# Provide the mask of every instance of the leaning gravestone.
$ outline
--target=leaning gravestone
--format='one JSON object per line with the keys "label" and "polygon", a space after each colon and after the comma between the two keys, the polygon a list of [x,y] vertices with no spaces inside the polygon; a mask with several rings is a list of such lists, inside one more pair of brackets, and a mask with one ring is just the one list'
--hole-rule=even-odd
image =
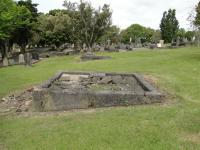
{"label": "leaning gravestone", "polygon": [[31,66],[32,62],[32,55],[29,53],[25,53],[24,58],[25,62],[25,66]]}
{"label": "leaning gravestone", "polygon": [[24,64],[25,63],[24,56],[25,55],[21,54],[19,56],[18,63],[20,64]]}

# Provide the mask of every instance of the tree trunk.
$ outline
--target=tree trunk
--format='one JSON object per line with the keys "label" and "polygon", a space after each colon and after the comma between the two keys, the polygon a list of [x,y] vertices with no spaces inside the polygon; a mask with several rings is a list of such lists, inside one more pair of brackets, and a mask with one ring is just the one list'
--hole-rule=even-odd
{"label": "tree trunk", "polygon": [[26,46],[27,45],[23,44],[19,47],[21,47],[21,50],[19,50],[23,53],[27,52],[26,51]]}
{"label": "tree trunk", "polygon": [[88,53],[91,53],[92,52],[92,48],[89,44],[88,49]]}
{"label": "tree trunk", "polygon": [[8,66],[8,41],[5,41],[4,43],[2,56],[3,60],[3,66]]}

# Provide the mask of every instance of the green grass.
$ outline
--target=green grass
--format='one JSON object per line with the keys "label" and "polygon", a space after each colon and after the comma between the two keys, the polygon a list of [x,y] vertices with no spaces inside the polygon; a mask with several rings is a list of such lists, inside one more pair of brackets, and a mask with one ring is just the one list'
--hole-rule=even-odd
{"label": "green grass", "polygon": [[181,48],[183,49],[152,51],[144,51],[121,53],[104,53],[104,55],[108,55],[113,57],[113,59],[100,61],[80,62],[76,56],[53,58],[45,60],[35,65],[31,68],[25,68],[22,66],[17,66],[0,69],[0,97],[10,92],[37,84],[47,79],[60,70],[77,71],[121,72],[134,72],[151,75],[157,78],[157,84],[159,88],[168,92],[175,97],[170,99],[168,103],[160,105],[139,106],[131,107],[109,108],[76,112],[65,112],[46,115],[32,115],[27,117],[23,116],[0,116],[0,149],[21,150],[51,150],[49,149],[58,150],[77,150],[91,150],[95,149],[104,150],[116,149],[157,150],[196,150],[200,149],[200,49],[196,48]]}

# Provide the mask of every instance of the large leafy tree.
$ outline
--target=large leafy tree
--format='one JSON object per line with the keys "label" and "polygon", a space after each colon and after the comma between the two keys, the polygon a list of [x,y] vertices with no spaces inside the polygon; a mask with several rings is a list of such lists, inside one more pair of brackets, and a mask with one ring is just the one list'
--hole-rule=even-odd
{"label": "large leafy tree", "polygon": [[116,43],[120,42],[120,29],[116,26],[112,25],[114,26],[109,27],[105,32],[101,38],[99,40],[100,43],[107,43],[108,41],[108,40],[112,43]]}
{"label": "large leafy tree", "polygon": [[152,37],[154,32],[154,30],[150,28],[147,28],[138,24],[134,24],[132,25],[123,31],[121,33],[122,38],[122,42],[126,43],[130,42],[130,39],[132,39],[132,42],[137,42],[135,41],[141,40],[142,43],[146,42],[150,42],[152,41]]}
{"label": "large leafy tree", "polygon": [[163,41],[164,39],[165,41],[165,42],[169,43],[176,38],[179,27],[179,23],[177,19],[176,18],[176,10],[174,9],[169,9],[168,12],[166,10],[163,14],[163,16],[161,21],[160,28]]}
{"label": "large leafy tree", "polygon": [[199,28],[200,30],[200,0],[199,3],[197,5],[195,11],[196,9],[196,14],[194,22],[195,26]]}
{"label": "large leafy tree", "polygon": [[66,1],[65,0],[64,4],[72,19],[72,26],[73,24],[72,30],[72,34],[74,41],[77,44],[81,44],[81,46],[84,42],[86,44],[89,50],[91,50],[93,44],[98,41],[108,28],[110,27],[111,23],[111,19],[112,13],[109,6],[105,4],[102,8],[96,9],[93,8],[90,3],[87,2],[73,3]]}
{"label": "large leafy tree", "polygon": [[32,3],[32,1],[31,0],[27,0],[25,1],[21,0],[17,2],[17,5],[20,7],[25,7],[26,9],[22,10],[25,12],[19,16],[24,22],[17,28],[15,30],[13,34],[13,41],[17,43],[21,48],[21,51],[24,52],[25,52],[25,48],[27,44],[28,44],[31,39],[33,35],[33,32],[35,32],[35,30],[38,14],[37,8],[37,4]]}
{"label": "large leafy tree", "polygon": [[40,32],[40,38],[39,43],[44,44],[50,45],[54,45],[57,47],[61,46],[60,45],[70,41],[69,37],[70,25],[71,21],[70,17],[66,14],[65,14],[61,11],[55,11],[57,12],[53,15],[47,14],[43,14],[38,17],[38,29]]}
{"label": "large leafy tree", "polygon": [[32,0],[21,0],[17,2],[17,5],[20,6],[25,6],[31,13],[31,22],[37,22],[38,12],[37,8],[38,4],[32,2]]}
{"label": "large leafy tree", "polygon": [[200,47],[200,1],[197,5],[195,10],[196,14],[196,15],[194,19],[194,24],[197,29],[195,34],[196,40],[198,47]]}
{"label": "large leafy tree", "polygon": [[3,53],[3,58],[7,58],[7,53],[9,49],[10,46],[9,45],[11,41],[13,34],[14,31],[21,26],[30,21],[26,18],[29,18],[30,14],[30,12],[23,6],[17,6],[16,3],[11,0],[1,0],[0,3],[0,41],[0,48],[2,55]]}
{"label": "large leafy tree", "polygon": [[185,37],[186,37],[188,41],[192,41],[195,35],[195,32],[193,31],[188,31],[185,33]]}

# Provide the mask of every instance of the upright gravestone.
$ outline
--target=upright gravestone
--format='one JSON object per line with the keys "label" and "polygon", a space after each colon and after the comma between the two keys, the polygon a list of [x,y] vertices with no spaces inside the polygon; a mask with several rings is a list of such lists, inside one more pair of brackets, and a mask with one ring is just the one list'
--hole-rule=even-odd
{"label": "upright gravestone", "polygon": [[164,40],[160,40],[161,47],[164,47]]}
{"label": "upright gravestone", "polygon": [[25,53],[24,58],[25,62],[25,66],[31,66],[32,62],[32,55],[29,53]]}
{"label": "upright gravestone", "polygon": [[83,52],[86,52],[87,51],[87,47],[85,43],[83,45]]}
{"label": "upright gravestone", "polygon": [[15,63],[14,59],[9,59],[8,61],[9,65],[15,65]]}
{"label": "upright gravestone", "polygon": [[177,37],[176,42],[176,46],[179,46],[180,44],[180,37]]}
{"label": "upright gravestone", "polygon": [[104,46],[100,46],[100,50],[101,52],[105,51],[105,47]]}
{"label": "upright gravestone", "polygon": [[2,54],[0,52],[0,60],[2,60]]}
{"label": "upright gravestone", "polygon": [[8,59],[9,58],[5,57],[3,59],[3,65],[4,67],[8,66],[9,62],[8,63]]}
{"label": "upright gravestone", "polygon": [[24,56],[25,55],[21,54],[19,56],[18,63],[20,64],[24,64],[25,63]]}

